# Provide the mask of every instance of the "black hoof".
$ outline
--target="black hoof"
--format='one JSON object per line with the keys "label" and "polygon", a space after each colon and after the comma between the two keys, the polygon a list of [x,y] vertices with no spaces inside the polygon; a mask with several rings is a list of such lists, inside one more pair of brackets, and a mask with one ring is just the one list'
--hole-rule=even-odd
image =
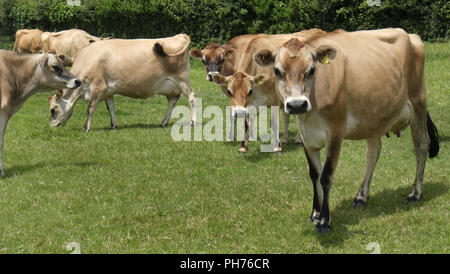
{"label": "black hoof", "polygon": [[356,198],[355,199],[353,203],[353,209],[355,209],[366,205],[366,202],[362,200],[360,200]]}
{"label": "black hoof", "polygon": [[420,200],[420,196],[418,199],[415,195],[410,195],[412,196],[408,196],[406,200],[406,202],[418,202]]}
{"label": "black hoof", "polygon": [[320,233],[323,234],[331,232],[331,226],[327,224],[322,224],[324,225],[318,224],[317,223],[315,230],[316,233]]}

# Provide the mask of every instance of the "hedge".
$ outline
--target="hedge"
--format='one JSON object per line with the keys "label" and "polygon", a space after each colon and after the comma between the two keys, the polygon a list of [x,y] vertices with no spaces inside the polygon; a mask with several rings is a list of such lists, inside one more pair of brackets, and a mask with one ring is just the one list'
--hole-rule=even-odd
{"label": "hedge", "polygon": [[148,38],[165,37],[181,32],[189,34],[195,45],[202,46],[211,41],[224,42],[237,35],[248,33],[287,33],[315,27],[330,31],[337,29],[354,30],[390,27],[400,27],[411,33],[417,33],[426,41],[449,40],[450,4],[447,0],[380,0],[382,6],[370,6],[367,0],[313,0],[309,1],[293,0],[284,1],[274,0],[166,0],[81,0],[81,6],[69,6],[66,0],[0,0],[0,32],[12,36],[19,28],[38,28],[48,31],[56,31],[72,28],[81,28],[94,35],[122,38]]}

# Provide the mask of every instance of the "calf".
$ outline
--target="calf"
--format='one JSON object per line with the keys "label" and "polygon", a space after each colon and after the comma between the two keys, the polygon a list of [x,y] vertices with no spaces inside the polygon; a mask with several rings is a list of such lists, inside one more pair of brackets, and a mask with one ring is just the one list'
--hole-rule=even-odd
{"label": "calf", "polygon": [[73,89],[79,87],[81,83],[79,79],[66,70],[63,64],[63,56],[58,57],[54,54],[15,54],[9,51],[0,50],[0,96],[1,100],[0,113],[0,175],[5,176],[2,161],[2,152],[6,127],[9,120],[20,108],[25,101],[32,95],[36,93],[53,89],[63,89],[61,88]]}
{"label": "calf", "polygon": [[[437,130],[427,111],[424,78],[424,46],[418,35],[409,35],[401,29],[384,29],[380,30],[351,32],[337,31],[332,33],[318,35],[303,42],[294,37],[277,50],[261,50],[255,56],[255,61],[262,66],[274,65],[274,73],[276,77],[276,90],[282,101],[285,113],[297,115],[303,138],[304,146],[314,190],[313,208],[310,220],[316,223],[316,232],[328,232],[331,228],[331,220],[329,206],[329,195],[343,140],[366,140],[368,145],[366,170],[361,187],[353,203],[355,208],[365,204],[368,198],[370,181],[381,150],[381,136],[390,131],[398,131],[404,129],[406,124],[410,124],[416,159],[416,175],[413,190],[407,197],[407,201],[418,201],[422,196],[422,184],[427,152],[431,158],[438,154],[439,147]],[[326,146],[327,150],[324,167],[321,166],[320,149]]]}
{"label": "calf", "polygon": [[140,39],[130,40],[116,39],[106,40],[95,43],[81,51],[71,70],[73,74],[78,76],[82,83],[81,87],[73,91],[67,89],[49,98],[50,106],[50,126],[64,125],[71,116],[75,103],[82,97],[89,101],[87,119],[83,131],[87,133],[90,129],[91,120],[97,105],[100,101],[105,100],[111,116],[111,129],[117,128],[113,96],[117,94],[129,97],[145,99],[154,95],[165,95],[168,100],[168,110],[160,126],[166,126],[171,116],[172,110],[179,99],[181,93],[188,97],[191,113],[191,123],[194,124],[195,120],[194,104],[195,94],[190,84],[189,56],[187,51],[190,44],[189,35],[179,34],[172,37],[157,39]]}

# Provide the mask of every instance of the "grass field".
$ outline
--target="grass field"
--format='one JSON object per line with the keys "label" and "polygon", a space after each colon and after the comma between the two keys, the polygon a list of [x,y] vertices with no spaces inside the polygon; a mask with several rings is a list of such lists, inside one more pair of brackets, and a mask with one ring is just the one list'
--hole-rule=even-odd
{"label": "grass field", "polygon": [[[314,233],[314,225],[308,222],[311,211],[313,193],[305,157],[301,147],[292,144],[283,147],[283,154],[259,153],[259,142],[250,143],[249,152],[243,155],[237,154],[238,142],[173,142],[170,133],[174,118],[166,128],[158,128],[167,107],[165,97],[154,97],[144,101],[115,96],[119,130],[109,131],[109,115],[103,103],[97,108],[89,134],[82,133],[87,104],[80,101],[66,127],[49,129],[47,93],[32,96],[11,120],[8,126],[3,154],[6,177],[0,179],[0,253],[70,253],[65,247],[71,242],[79,243],[81,253],[370,253],[365,247],[371,242],[378,242],[382,253],[450,253],[449,187],[450,175],[450,43],[426,43],[426,77],[428,109],[441,135],[441,150],[437,158],[428,161],[425,173],[423,201],[411,204],[404,203],[411,190],[415,172],[415,158],[409,129],[399,138],[383,138],[382,152],[372,180],[370,198],[367,206],[356,210],[352,209],[352,202],[360,186],[365,166],[365,142],[345,141],[331,194],[332,234],[320,235]],[[198,97],[203,98],[203,106],[214,105],[226,107],[227,99],[214,84],[206,81],[200,62],[192,61],[191,82]],[[290,138],[293,142],[297,129],[295,119],[291,117]],[[1,38],[3,48],[11,48],[11,42]],[[187,99],[183,97],[178,104],[187,106]]]}

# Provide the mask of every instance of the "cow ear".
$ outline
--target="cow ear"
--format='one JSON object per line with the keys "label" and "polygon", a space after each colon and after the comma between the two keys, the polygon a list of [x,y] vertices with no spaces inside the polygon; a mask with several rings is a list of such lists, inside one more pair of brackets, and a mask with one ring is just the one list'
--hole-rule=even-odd
{"label": "cow ear", "polygon": [[218,73],[217,73],[213,75],[213,81],[217,84],[223,86],[225,86],[227,81],[226,82],[226,77]]}
{"label": "cow ear", "polygon": [[48,101],[51,102],[53,100],[54,96],[48,96]]}
{"label": "cow ear", "polygon": [[232,57],[235,51],[235,49],[230,47],[224,47],[225,52],[224,55],[224,59],[228,59]]}
{"label": "cow ear", "polygon": [[261,86],[263,84],[265,80],[265,76],[261,74],[256,76],[255,76],[252,81],[253,83],[253,85]]}
{"label": "cow ear", "polygon": [[333,47],[325,45],[322,45],[318,47],[313,54],[315,62],[316,61],[318,61],[323,64],[329,64],[331,60],[333,60],[335,57],[337,53],[337,50]]}
{"label": "cow ear", "polygon": [[190,53],[191,56],[196,59],[201,59],[203,58],[203,54],[202,51],[196,48],[195,48],[191,50]]}
{"label": "cow ear", "polygon": [[268,66],[274,63],[275,59],[275,55],[269,50],[268,49],[264,49],[259,51],[253,56],[255,62],[259,65],[262,66]]}

